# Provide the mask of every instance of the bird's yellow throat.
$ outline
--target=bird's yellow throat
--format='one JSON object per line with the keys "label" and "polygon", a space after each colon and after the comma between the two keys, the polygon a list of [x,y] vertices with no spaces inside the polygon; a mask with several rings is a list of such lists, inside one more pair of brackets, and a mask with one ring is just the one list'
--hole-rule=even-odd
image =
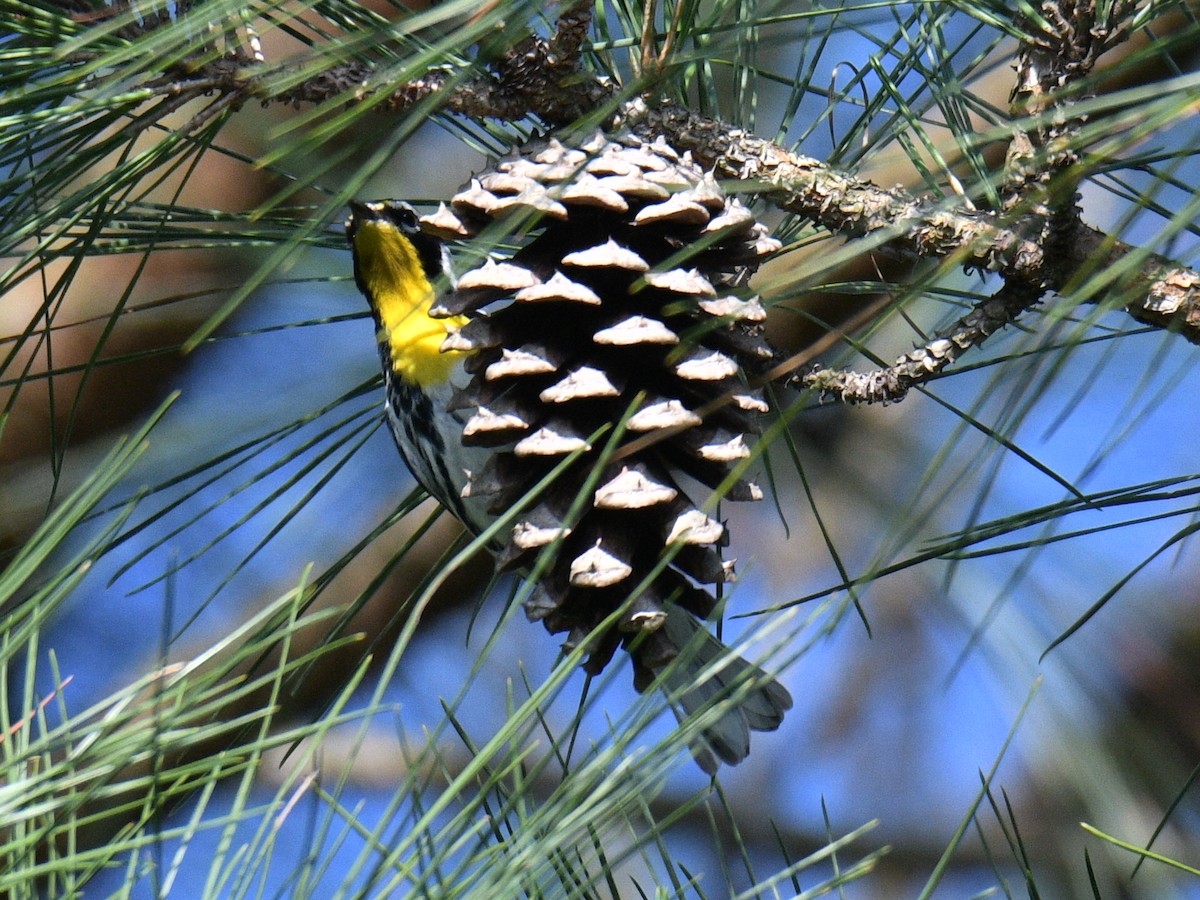
{"label": "bird's yellow throat", "polygon": [[447,328],[459,328],[467,322],[465,317],[435,319],[429,315],[435,292],[414,245],[399,229],[385,221],[372,220],[361,223],[354,237],[354,250],[369,301],[377,313],[380,324],[379,341],[386,340],[390,350],[393,372],[406,381],[424,388],[446,381],[464,355],[461,351],[440,352],[440,348],[447,335]]}

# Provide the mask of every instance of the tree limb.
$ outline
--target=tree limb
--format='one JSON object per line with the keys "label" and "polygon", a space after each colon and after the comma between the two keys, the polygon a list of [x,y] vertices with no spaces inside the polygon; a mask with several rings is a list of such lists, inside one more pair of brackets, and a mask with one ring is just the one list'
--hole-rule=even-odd
{"label": "tree limb", "polygon": [[[903,258],[950,259],[965,268],[992,272],[1020,284],[1015,293],[1025,297],[1035,286],[1045,293],[1064,292],[1098,267],[1114,268],[1131,253],[1143,257],[1131,280],[1123,284],[1124,310],[1139,322],[1175,331],[1191,343],[1200,343],[1200,275],[1168,258],[1134,248],[1078,221],[1073,189],[1061,180],[1073,164],[1070,135],[1080,122],[1069,114],[1070,87],[1091,70],[1100,54],[1127,35],[1127,21],[1136,4],[1122,0],[1104,21],[1098,19],[1095,0],[1044,0],[1041,11],[1046,28],[1021,20],[1028,36],[1021,49],[1013,111],[1050,111],[1055,116],[1034,118],[1033,134],[1015,134],[1007,164],[1006,215],[975,210],[914,195],[900,188],[883,188],[836,168],[677,105],[636,100],[624,105],[613,123],[650,138],[665,134],[678,150],[689,152],[720,178],[758,183],[764,200],[845,238],[867,240],[863,250],[879,249]],[[443,110],[468,117],[513,120],[534,116],[551,126],[566,126],[614,97],[614,86],[583,69],[581,58],[593,4],[577,0],[565,7],[550,38],[529,35],[475,76],[466,79],[442,68],[400,85],[375,85],[377,67],[362,61],[345,62],[277,93],[245,57],[218,59],[193,71],[166,76],[146,84],[151,91],[189,97],[217,93],[233,108],[251,100],[297,104],[343,100],[356,103],[386,90],[383,108],[406,110],[436,94]]]}

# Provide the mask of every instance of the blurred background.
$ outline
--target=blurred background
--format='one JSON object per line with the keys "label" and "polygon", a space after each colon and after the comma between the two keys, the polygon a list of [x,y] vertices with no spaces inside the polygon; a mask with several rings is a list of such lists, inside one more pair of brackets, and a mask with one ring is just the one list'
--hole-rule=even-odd
{"label": "blurred background", "polygon": [[[753,508],[725,505],[741,577],[731,593],[726,637],[782,621],[757,644],[793,635],[775,659],[797,704],[778,733],[755,736],[749,761],[721,775],[719,799],[682,756],[649,806],[658,818],[683,810],[667,833],[672,856],[717,897],[873,821],[847,852],[853,860],[888,846],[870,876],[843,889],[851,898],[917,895],[965,818],[969,833],[954,851],[937,896],[1028,895],[1026,867],[1045,896],[1093,896],[1088,865],[1106,897],[1200,896],[1200,878],[1138,858],[1080,828],[1080,823],[1195,866],[1200,860],[1193,778],[1200,758],[1200,635],[1194,521],[1200,423],[1196,348],[1103,307],[1046,304],[927,388],[890,407],[838,408],[801,395],[781,397],[790,425],[766,457],[774,496]],[[467,764],[558,659],[558,641],[504,609],[513,584],[493,581],[486,557],[467,559],[437,592],[398,662],[388,652],[409,619],[404,603],[461,535],[429,502],[406,511],[413,484],[381,419],[383,397],[370,318],[354,284],[339,220],[324,221],[279,265],[271,256],[290,223],[308,220],[340,184],[363,175],[360,198],[445,199],[486,163],[486,132],[429,120],[379,163],[378,136],[406,123],[402,114],[373,110],[306,155],[256,165],[288,138],[326,123],[286,107],[248,105],[227,118],[214,145],[140,199],[149,221],[161,204],[194,211],[161,246],[52,259],[8,290],[0,307],[0,387],[7,409],[0,445],[0,546],[9,557],[114,444],[179,391],[114,497],[145,496],[39,636],[34,693],[79,712],[166,663],[195,657],[312,573],[334,571],[316,603],[338,605],[363,595],[342,630],[365,636],[330,652],[278,697],[277,728],[320,718],[369,650],[375,659],[346,702],[371,714],[322,731],[319,770],[341,773],[336,804],[380,835],[400,826],[395,787],[411,775],[409,748],[436,741],[448,770]],[[814,4],[802,15],[764,8],[750,63],[711,66],[711,88],[724,110],[753,93],[749,127],[883,184],[944,191],[948,175],[1004,154],[998,138],[961,153],[963,135],[986,134],[1007,107],[1014,44],[973,15],[896,3],[824,10]],[[790,248],[761,272],[755,285],[772,304],[771,337],[782,350],[801,351],[821,329],[885,295],[896,301],[867,338],[868,351],[889,362],[995,287],[986,277],[936,273],[861,255],[831,271],[822,260],[839,243],[764,209]],[[1182,149],[1161,163],[1116,160],[1083,187],[1084,221],[1195,265],[1195,226],[1177,221],[1200,179],[1196,158]],[[362,857],[363,830],[328,830],[329,796],[308,789],[273,823],[273,861],[257,881],[266,895],[291,895],[304,860],[322,859],[303,884],[318,897]],[[157,844],[132,895],[204,896],[218,845],[249,840],[262,823],[246,815],[232,837],[215,828]],[[1173,50],[1166,38],[1196,24],[1182,3],[1106,64],[1112,92],[1194,72],[1195,50]],[[248,790],[234,778],[160,815],[160,831],[272,797],[293,773],[286,746],[269,751]],[[613,666],[579,727],[578,747],[601,741],[636,698],[623,667]],[[1194,111],[1163,125],[1129,154],[1198,146]],[[271,275],[195,350],[181,345],[269,261]],[[545,711],[550,732],[570,731],[585,681],[577,672]],[[284,29],[262,30],[263,54],[272,61],[303,51]],[[107,896],[131,877],[118,865],[92,879],[85,896]],[[620,875],[651,885],[654,862],[634,856]],[[84,523],[59,550],[63,560],[109,518]],[[985,542],[954,540],[963,530],[1009,521]],[[810,887],[837,869],[828,859],[798,879]],[[249,217],[284,187],[295,190],[266,216]],[[26,688],[20,671],[9,672],[10,704]],[[867,369],[871,362],[846,351],[828,356]],[[752,46],[723,36],[721,50],[746,53]],[[658,715],[646,741],[674,725]],[[308,164],[321,174],[288,184]],[[986,775],[991,788],[970,819]]]}

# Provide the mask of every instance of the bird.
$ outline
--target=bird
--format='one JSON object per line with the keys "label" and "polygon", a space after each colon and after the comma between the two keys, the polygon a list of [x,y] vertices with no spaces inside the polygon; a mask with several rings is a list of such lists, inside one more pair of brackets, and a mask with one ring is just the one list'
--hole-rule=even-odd
{"label": "bird", "polygon": [[[793,700],[780,682],[727,648],[706,626],[718,603],[708,586],[732,579],[731,563],[722,557],[727,527],[690,499],[697,485],[723,489],[726,499],[759,500],[763,492],[738,472],[750,453],[745,437],[769,407],[761,393],[748,384],[747,369],[765,371],[774,355],[762,334],[763,306],[743,289],[754,264],[780,247],[744,206],[665,141],[597,133],[575,146],[551,139],[519,149],[424,218],[403,200],[352,201],[346,226],[355,282],[370,306],[384,382],[386,419],[401,455],[418,483],[475,536],[490,530],[498,568],[536,577],[524,611],[553,633],[567,633],[566,648],[588,642],[585,670],[598,674],[622,645],[630,653],[638,692],[656,684],[681,720],[725,697],[733,697],[691,744],[692,756],[708,775],[748,758],[751,732],[777,730]],[[471,239],[497,223],[519,234],[517,252],[490,254],[484,263],[455,278],[447,239]],[[492,527],[506,513],[515,521],[505,530]],[[615,613],[617,624],[595,633]]]}

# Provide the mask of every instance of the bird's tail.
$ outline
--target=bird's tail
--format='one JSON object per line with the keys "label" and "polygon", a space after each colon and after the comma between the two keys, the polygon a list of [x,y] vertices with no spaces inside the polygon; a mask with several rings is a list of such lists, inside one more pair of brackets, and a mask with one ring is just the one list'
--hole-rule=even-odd
{"label": "bird's tail", "polygon": [[[734,766],[749,756],[751,731],[772,731],[778,728],[793,701],[788,691],[760,668],[736,655],[691,614],[675,605],[671,605],[665,622],[645,651],[633,650],[639,691],[656,678],[676,716],[680,721],[727,698],[738,698],[720,717],[705,727],[691,748],[696,761],[707,774],[715,774],[721,762]],[[664,645],[674,648],[675,653],[661,651]],[[677,653],[678,662],[671,666],[671,660]]]}

